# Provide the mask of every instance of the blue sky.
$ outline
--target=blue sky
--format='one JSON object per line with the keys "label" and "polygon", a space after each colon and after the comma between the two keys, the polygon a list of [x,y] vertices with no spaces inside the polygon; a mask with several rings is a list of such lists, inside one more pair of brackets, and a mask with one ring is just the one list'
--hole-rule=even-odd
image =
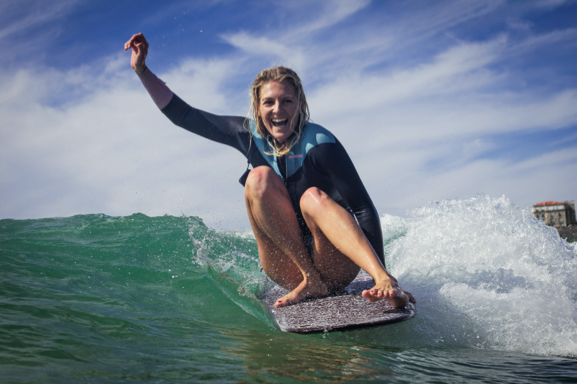
{"label": "blue sky", "polygon": [[403,216],[406,211],[437,200],[471,197],[481,192],[496,197],[504,195],[522,208],[546,200],[575,200],[577,184],[577,1],[550,0],[530,1],[210,1],[118,2],[5,0],[0,3],[0,160],[0,218],[32,218],[94,213],[125,216],[138,211],[150,215],[195,215],[214,227],[248,229],[242,190],[237,181],[246,166],[241,154],[224,146],[213,144],[171,125],[153,104],[129,66],[129,54],[123,51],[123,43],[134,33],[143,32],[150,43],[149,67],[189,104],[218,114],[248,114],[248,89],[258,71],[280,63],[294,68],[303,80],[313,120],[331,130],[347,148],[380,213]]}

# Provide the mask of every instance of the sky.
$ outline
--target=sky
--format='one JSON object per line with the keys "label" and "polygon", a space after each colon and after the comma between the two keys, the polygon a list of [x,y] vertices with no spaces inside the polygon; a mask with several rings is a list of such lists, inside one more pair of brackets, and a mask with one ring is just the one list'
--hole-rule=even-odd
{"label": "sky", "polygon": [[248,90],[258,72],[273,65],[286,65],[296,70],[303,82],[313,121],[330,130],[344,144],[380,214],[404,216],[411,210],[439,200],[470,198],[479,194],[507,198],[523,209],[547,200],[576,200],[577,190],[577,0],[398,1],[354,0],[233,1],[135,1],[97,2],[85,0],[1,0],[0,9],[0,220],[71,216],[77,214],[198,216],[214,228],[248,230],[242,187],[237,181],[247,167],[243,156],[234,149],[208,141],[171,124],[156,107],[130,67],[130,55],[122,46],[134,33],[143,32],[150,44],[147,66],[190,105],[217,114],[247,116],[249,106]]}

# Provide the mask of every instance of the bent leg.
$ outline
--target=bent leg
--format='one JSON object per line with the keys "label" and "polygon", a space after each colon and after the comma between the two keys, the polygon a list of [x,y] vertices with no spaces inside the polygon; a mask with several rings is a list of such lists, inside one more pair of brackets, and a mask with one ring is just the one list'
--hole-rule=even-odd
{"label": "bent leg", "polygon": [[405,306],[410,298],[400,289],[395,278],[385,270],[378,257],[356,221],[348,212],[318,188],[312,187],[303,194],[300,204],[306,222],[314,237],[314,245],[313,256],[314,262],[322,277],[331,289],[337,289],[345,286],[352,281],[358,272],[360,267],[372,276],[376,285],[370,290],[363,291],[363,296],[370,301],[385,299],[395,307]]}
{"label": "bent leg", "polygon": [[292,292],[277,301],[276,307],[298,302],[310,297],[319,297],[328,295],[327,288],[318,271],[315,267],[307,248],[304,243],[295,213],[287,191],[280,178],[269,167],[261,166],[252,170],[248,176],[245,188],[245,199],[248,216],[256,238],[262,268],[273,281]]}

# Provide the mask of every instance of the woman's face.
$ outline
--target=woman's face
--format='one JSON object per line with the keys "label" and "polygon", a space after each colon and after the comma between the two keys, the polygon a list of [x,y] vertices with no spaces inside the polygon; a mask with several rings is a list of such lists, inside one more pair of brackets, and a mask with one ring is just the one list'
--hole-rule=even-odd
{"label": "woman's face", "polygon": [[285,142],[293,133],[298,120],[298,115],[299,111],[297,97],[293,86],[284,80],[281,84],[275,81],[270,81],[262,86],[260,90],[260,97],[258,110],[258,114],[262,120],[268,132],[280,143]]}

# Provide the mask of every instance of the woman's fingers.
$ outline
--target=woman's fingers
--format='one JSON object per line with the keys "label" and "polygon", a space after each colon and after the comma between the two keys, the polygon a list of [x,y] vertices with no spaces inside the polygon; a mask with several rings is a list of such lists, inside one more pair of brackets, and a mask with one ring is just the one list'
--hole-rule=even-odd
{"label": "woman's fingers", "polygon": [[134,35],[125,43],[125,50],[139,46],[144,46],[147,51],[148,47],[148,43],[143,34],[139,33]]}
{"label": "woman's fingers", "polygon": [[132,49],[131,64],[132,68],[136,71],[140,73],[145,69],[145,61],[147,54],[149,45],[142,33],[139,33],[132,36],[125,44],[125,50]]}
{"label": "woman's fingers", "polygon": [[133,45],[135,39],[138,35],[139,34],[135,34],[126,42],[124,46],[125,50],[127,50],[134,46]]}

